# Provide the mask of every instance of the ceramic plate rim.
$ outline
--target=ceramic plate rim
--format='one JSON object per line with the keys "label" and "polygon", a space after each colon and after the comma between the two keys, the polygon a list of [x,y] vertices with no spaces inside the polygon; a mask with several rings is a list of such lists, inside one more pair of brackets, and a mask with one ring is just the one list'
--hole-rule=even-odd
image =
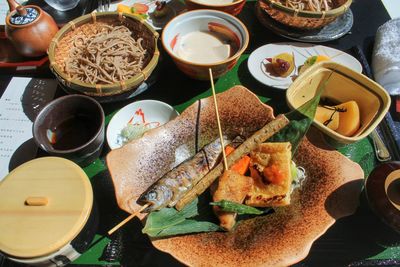
{"label": "ceramic plate rim", "polygon": [[[320,47],[324,51],[336,52],[338,55],[338,57],[344,55],[347,60],[351,60],[353,65],[354,63],[356,68],[357,69],[351,68],[355,71],[361,73],[362,71],[362,65],[356,58],[349,54],[345,52],[338,49],[318,44],[313,44],[301,42],[279,42],[275,43],[272,43],[260,46],[251,53],[247,61],[247,67],[249,72],[254,79],[263,84],[270,87],[280,90],[287,90],[293,81],[287,81],[290,80],[290,74],[286,79],[280,78],[276,78],[276,84],[272,84],[267,81],[275,80],[273,78],[269,78],[267,75],[263,74],[262,78],[260,77],[261,71],[255,71],[251,65],[253,64],[258,65],[260,59],[256,54],[267,51],[277,46],[283,46],[281,47],[290,46],[295,47],[298,49],[302,49],[306,50]],[[298,67],[304,63],[303,59],[301,64],[298,64],[299,60],[298,61],[295,56],[295,72]],[[265,57],[272,56],[277,54],[280,52],[275,52],[274,54],[268,55],[266,52]],[[292,53],[300,54],[295,49],[291,49]],[[332,60],[333,61],[346,66],[350,68],[351,67],[339,62]]]}

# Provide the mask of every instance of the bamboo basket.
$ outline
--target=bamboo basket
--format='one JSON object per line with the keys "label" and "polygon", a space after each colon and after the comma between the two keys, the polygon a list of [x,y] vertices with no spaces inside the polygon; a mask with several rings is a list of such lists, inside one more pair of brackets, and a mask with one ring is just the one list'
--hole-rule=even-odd
{"label": "bamboo basket", "polygon": [[[122,94],[136,89],[148,78],[157,65],[160,53],[157,47],[157,42],[159,35],[154,29],[143,20],[129,14],[114,12],[105,12],[99,13],[93,12],[93,13],[82,16],[70,22],[60,29],[53,39],[48,49],[48,53],[50,64],[50,68],[57,78],[61,85],[68,88],[68,91],[73,91],[94,97],[111,96]],[[130,29],[134,38],[143,38],[142,45],[147,51],[142,71],[131,78],[126,80],[111,84],[95,84],[85,83],[75,79],[71,79],[64,71],[65,61],[69,56],[69,52],[72,45],[74,36],[81,34],[89,35],[95,33],[97,23],[105,23],[112,26],[123,25]]]}
{"label": "bamboo basket", "polygon": [[285,6],[278,2],[278,0],[259,0],[259,5],[263,11],[267,13],[271,17],[277,21],[281,23],[295,28],[307,30],[315,29],[320,28],[334,21],[338,17],[346,12],[349,8],[353,0],[335,0],[337,8],[327,11],[316,12],[310,11],[302,11]]}

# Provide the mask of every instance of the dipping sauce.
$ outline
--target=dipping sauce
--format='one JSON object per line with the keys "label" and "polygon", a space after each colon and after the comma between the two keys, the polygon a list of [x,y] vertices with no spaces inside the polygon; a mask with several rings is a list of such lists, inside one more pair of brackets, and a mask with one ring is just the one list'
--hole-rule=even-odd
{"label": "dipping sauce", "polygon": [[67,150],[76,148],[81,146],[88,142],[95,134],[99,126],[94,124],[88,116],[82,115],[78,115],[70,118],[64,121],[53,129],[47,129],[47,136],[49,141],[52,145],[54,149],[61,150]]}
{"label": "dipping sauce", "polygon": [[230,57],[231,51],[231,45],[228,44],[228,40],[224,38],[220,34],[212,32],[199,31],[195,31],[184,35],[179,41],[175,47],[174,50],[177,56],[184,60],[199,64],[209,64],[213,63],[220,62]]}
{"label": "dipping sauce", "polygon": [[219,5],[223,5],[235,2],[237,0],[194,0],[194,2],[195,2],[203,4]]}

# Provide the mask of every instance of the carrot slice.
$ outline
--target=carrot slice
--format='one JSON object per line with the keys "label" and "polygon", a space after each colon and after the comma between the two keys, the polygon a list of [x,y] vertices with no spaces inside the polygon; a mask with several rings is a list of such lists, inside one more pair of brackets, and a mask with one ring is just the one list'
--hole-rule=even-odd
{"label": "carrot slice", "polygon": [[249,167],[250,163],[250,157],[246,155],[244,156],[234,164],[231,166],[230,170],[235,171],[240,174],[243,175],[246,173]]}
{"label": "carrot slice", "polygon": [[227,145],[225,148],[225,152],[226,156],[227,156],[232,153],[232,152],[236,149],[231,146]]}
{"label": "carrot slice", "polygon": [[[247,171],[249,167],[250,163],[250,157],[246,155],[245,155],[231,166],[230,170],[234,171],[242,175],[244,175]],[[232,147],[228,145],[228,146],[225,147],[225,151],[226,157],[236,149]]]}

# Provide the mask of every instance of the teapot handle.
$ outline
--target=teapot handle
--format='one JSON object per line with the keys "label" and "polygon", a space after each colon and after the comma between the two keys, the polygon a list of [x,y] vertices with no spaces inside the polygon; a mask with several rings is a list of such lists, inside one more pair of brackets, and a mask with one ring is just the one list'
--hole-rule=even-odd
{"label": "teapot handle", "polygon": [[17,9],[18,5],[19,6],[21,5],[14,0],[7,0],[9,6],[10,12],[12,12]]}

